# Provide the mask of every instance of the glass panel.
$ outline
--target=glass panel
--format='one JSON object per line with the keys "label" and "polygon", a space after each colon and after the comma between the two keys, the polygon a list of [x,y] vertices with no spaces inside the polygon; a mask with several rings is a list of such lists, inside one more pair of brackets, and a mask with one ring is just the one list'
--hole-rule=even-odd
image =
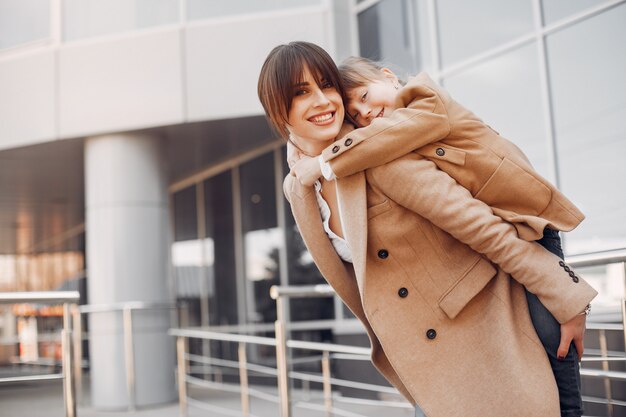
{"label": "glass panel", "polygon": [[[286,241],[289,285],[304,285],[327,284],[319,271],[306,247],[297,227],[290,208],[289,202],[285,199]],[[316,320],[334,319],[334,304],[332,298],[306,298],[299,300],[291,305],[291,321]],[[286,147],[282,149],[283,172],[290,172],[286,161]]]}
{"label": "glass panel", "polygon": [[14,46],[32,41],[49,38],[50,34],[50,4],[49,0],[0,0],[0,49]]}
{"label": "glass panel", "polygon": [[179,0],[63,0],[64,20],[64,40],[73,40],[108,34],[125,32],[167,24],[177,23],[179,19]]}
{"label": "glass panel", "polygon": [[358,16],[360,55],[376,61],[383,61],[403,78],[409,73],[414,73],[419,70],[413,43],[411,26],[413,21],[410,4],[405,0],[385,0],[361,12]]}
{"label": "glass panel", "polygon": [[442,63],[444,67],[477,54],[523,35],[527,34],[533,30],[532,2],[528,0],[483,0],[479,1],[449,0],[438,0],[437,5]]}
{"label": "glass panel", "polygon": [[238,324],[237,307],[237,290],[235,262],[232,185],[232,179],[231,170],[204,181],[206,224],[206,238],[204,242],[204,257],[207,267],[208,277],[212,290],[209,302],[210,325]]}
{"label": "glass panel", "polygon": [[553,176],[549,172],[548,143],[545,135],[544,120],[542,110],[539,71],[536,46],[530,45],[511,52],[472,68],[460,74],[445,79],[445,85],[455,99],[473,111],[503,136],[517,144],[527,155],[539,173],[549,179]]}
{"label": "glass panel", "polygon": [[194,20],[235,15],[286,9],[320,4],[322,0],[273,0],[271,1],[247,0],[227,1],[219,0],[188,0],[188,16],[189,20]]}
{"label": "glass panel", "polygon": [[606,0],[542,0],[542,5],[544,17],[544,22],[548,24],[552,23],[562,18],[565,18],[571,15],[606,2]]}
{"label": "glass panel", "polygon": [[626,56],[623,43],[616,40],[626,39],[626,5],[622,5],[548,37],[547,43],[553,93],[555,128],[557,136],[561,186],[565,194],[572,199],[587,216],[586,220],[575,230],[567,235],[566,253],[570,254],[626,247],[626,188],[622,186],[626,175],[626,91]]}
{"label": "glass panel", "polygon": [[273,152],[270,152],[240,166],[240,187],[245,270],[247,293],[248,321],[256,323],[275,321],[275,304],[269,296],[269,288],[279,282],[279,249],[283,243],[283,234],[277,223],[276,196]]}
{"label": "glass panel", "polygon": [[595,289],[598,291],[598,295],[593,301],[593,305],[591,313],[595,322],[616,322],[621,321],[620,313],[622,297],[625,291],[624,282],[625,267],[624,263],[615,263],[607,265],[582,268],[576,268],[577,272]]}

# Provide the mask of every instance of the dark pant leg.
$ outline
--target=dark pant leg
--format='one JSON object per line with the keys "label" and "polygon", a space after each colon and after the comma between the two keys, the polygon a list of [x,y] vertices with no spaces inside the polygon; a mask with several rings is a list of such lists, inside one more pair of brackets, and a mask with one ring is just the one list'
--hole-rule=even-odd
{"label": "dark pant leg", "polygon": [[[546,351],[557,383],[560,398],[561,416],[566,417],[582,417],[582,400],[581,396],[579,363],[576,349],[573,342],[570,346],[567,356],[561,360],[557,359],[556,354],[560,341],[560,324],[543,305],[535,295],[527,291],[526,293],[531,318],[536,331]],[[558,232],[545,228],[543,239],[536,241],[552,253],[563,259],[563,254],[560,239]]]}

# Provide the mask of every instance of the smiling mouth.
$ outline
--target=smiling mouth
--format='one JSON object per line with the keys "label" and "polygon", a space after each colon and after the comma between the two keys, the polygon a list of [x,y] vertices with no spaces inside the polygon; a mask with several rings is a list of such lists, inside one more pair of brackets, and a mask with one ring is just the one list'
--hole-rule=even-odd
{"label": "smiling mouth", "polygon": [[312,117],[308,119],[309,121],[318,125],[324,125],[332,123],[334,121],[335,113],[336,112],[330,112]]}

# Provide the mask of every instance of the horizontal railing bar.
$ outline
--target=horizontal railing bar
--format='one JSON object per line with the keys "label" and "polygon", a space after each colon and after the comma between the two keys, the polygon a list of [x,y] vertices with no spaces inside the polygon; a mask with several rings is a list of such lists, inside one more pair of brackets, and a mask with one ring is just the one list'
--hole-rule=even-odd
{"label": "horizontal railing bar", "polygon": [[614,399],[608,400],[604,398],[596,397],[582,396],[582,398],[583,402],[587,402],[599,404],[609,404],[621,406],[626,407],[626,402],[624,401],[616,400]]}
{"label": "horizontal railing bar", "polygon": [[312,350],[325,351],[339,353],[347,353],[357,355],[371,355],[371,349],[367,348],[354,346],[333,344],[324,343],[293,340],[288,340],[286,343],[289,348]]}
{"label": "horizontal railing bar", "polygon": [[[236,417],[241,417],[242,413],[240,410],[234,410],[222,407],[211,405],[194,399],[190,397],[186,397],[186,404],[207,411],[220,414],[220,415],[224,415]],[[252,417],[258,417],[250,413],[249,416]]]}
{"label": "horizontal railing bar", "polygon": [[0,378],[0,384],[5,383],[25,382],[36,381],[43,381],[56,380],[63,379],[63,374],[59,373],[57,374],[34,375],[28,376],[21,376]]}
{"label": "horizontal railing bar", "polygon": [[45,292],[0,292],[0,304],[34,303],[47,304],[75,303],[80,299],[80,295],[78,291],[47,291]]}
{"label": "horizontal railing bar", "polygon": [[330,355],[331,359],[347,360],[360,361],[367,361],[369,362],[371,360],[369,356],[358,355],[350,354],[338,353],[334,353]]}
{"label": "horizontal railing bar", "polygon": [[[37,337],[37,342],[46,342],[61,341],[61,333],[60,329],[58,333],[39,333]],[[0,338],[0,345],[10,345],[19,343],[20,341],[19,337],[16,336],[12,337],[6,337]]]}
{"label": "horizontal railing bar", "polygon": [[567,256],[565,260],[571,267],[579,267],[600,266],[613,263],[626,262],[626,248],[622,248],[606,251]]}
{"label": "horizontal railing bar", "polygon": [[270,288],[270,296],[272,299],[276,299],[280,297],[299,298],[318,297],[330,297],[335,295],[334,289],[327,284],[317,284],[319,285],[301,286],[277,286],[275,285]]}
{"label": "horizontal railing bar", "polygon": [[581,376],[585,376],[602,378],[606,378],[614,380],[626,381],[626,372],[610,371],[599,370],[595,369],[584,368],[580,370]]}
{"label": "horizontal railing bar", "polygon": [[[294,406],[298,407],[312,410],[317,411],[321,411],[325,412],[326,408],[325,405],[320,405],[308,402],[299,401],[294,403]],[[333,416],[356,417],[369,417],[364,415],[355,413],[348,411],[336,408],[337,407],[330,407],[331,414],[329,414]]]}
{"label": "horizontal railing bar", "polygon": [[271,402],[278,404],[280,401],[279,397],[253,388],[248,387],[248,394],[257,398]]}
{"label": "horizontal railing bar", "polygon": [[[230,368],[239,369],[240,365],[237,361],[226,360],[217,358],[210,358],[199,355],[191,354],[187,354],[186,358],[192,361],[206,364],[213,365],[221,366]],[[253,372],[263,373],[272,376],[276,376],[277,372],[275,368],[273,368],[262,365],[247,363],[245,367],[249,370]]]}
{"label": "horizontal railing bar", "polygon": [[[602,350],[598,349],[590,348],[585,348],[585,356],[583,357],[602,357],[603,353]],[[610,350],[606,352],[607,357],[624,357],[625,352],[623,351],[616,351]]]}
{"label": "horizontal railing bar", "polygon": [[91,304],[78,306],[80,313],[94,313],[109,312],[122,311],[127,309],[134,310],[146,310],[169,309],[173,309],[177,307],[170,303],[160,303],[137,301],[131,301],[125,302],[99,304]]}
{"label": "horizontal railing bar", "polygon": [[204,380],[187,374],[185,379],[187,383],[194,385],[199,386],[206,388],[218,390],[228,392],[240,394],[241,390],[239,385],[220,383],[217,382]]}
{"label": "horizontal railing bar", "polygon": [[240,342],[271,346],[276,346],[276,340],[273,338],[266,337],[245,335],[222,333],[207,331],[203,330],[175,328],[168,331],[168,334],[172,336],[176,336],[209,340],[217,340],[235,342]]}
{"label": "horizontal railing bar", "polygon": [[614,361],[626,361],[626,357],[583,357],[581,362],[601,362],[605,361],[609,362]]}
{"label": "horizontal railing bar", "polygon": [[[397,390],[392,387],[383,386],[340,379],[334,378],[330,378],[331,385],[353,388],[370,391],[384,393],[397,394]],[[294,371],[289,372],[289,377],[293,379],[304,380],[314,382],[323,383],[323,377],[317,375]]]}
{"label": "horizontal railing bar", "polygon": [[602,323],[586,321],[586,329],[589,330],[600,330],[619,331],[623,331],[624,329],[623,324],[619,323]]}
{"label": "horizontal railing bar", "polygon": [[351,397],[340,396],[336,396],[332,398],[334,402],[339,402],[347,404],[353,404],[385,407],[402,408],[414,410],[414,407],[406,401],[400,402],[394,401],[374,400],[366,399]]}

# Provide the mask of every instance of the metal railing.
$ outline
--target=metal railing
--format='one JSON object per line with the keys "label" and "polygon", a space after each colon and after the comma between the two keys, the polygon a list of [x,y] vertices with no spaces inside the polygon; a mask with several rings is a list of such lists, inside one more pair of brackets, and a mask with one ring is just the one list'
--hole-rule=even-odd
{"label": "metal railing", "polygon": [[[277,319],[274,325],[275,338],[263,337],[232,333],[237,331],[250,332],[250,326],[230,326],[228,332],[203,329],[171,329],[170,334],[177,337],[178,379],[181,417],[187,415],[187,406],[194,406],[205,410],[235,415],[234,411],[201,402],[188,396],[187,384],[239,393],[241,397],[241,415],[250,417],[250,396],[278,403],[280,417],[292,417],[292,405],[336,415],[359,416],[359,414],[336,408],[333,403],[359,404],[373,406],[411,408],[410,404],[403,401],[382,401],[333,396],[332,386],[356,388],[384,394],[398,394],[395,388],[333,378],[330,371],[331,359],[369,360],[370,348],[291,340],[287,340],[287,331],[299,329],[305,323],[286,323],[286,298],[317,297],[332,297],[336,293],[328,284],[302,287],[271,287],[270,296],[276,300]],[[596,351],[588,349],[582,363],[602,363],[602,369],[581,368],[581,376],[589,378],[600,378],[604,380],[605,398],[583,396],[585,402],[606,404],[609,417],[613,415],[613,405],[625,406],[624,401],[612,399],[611,381],[626,381],[626,372],[609,371],[609,363],[626,360],[624,352],[608,352],[605,332],[614,331],[622,332],[626,343],[626,302],[622,299],[622,323],[588,323],[588,329],[599,331],[600,349]],[[238,358],[235,362],[189,354],[186,342],[191,338],[238,343]],[[192,377],[189,373],[191,362],[196,362],[238,369],[240,381],[239,387]],[[626,262],[626,249],[568,257],[567,262],[573,267],[586,267]],[[322,383],[323,404],[302,401],[295,402],[292,397],[290,380]],[[307,361],[321,361],[321,375],[290,371],[288,353],[288,348],[318,351],[321,355],[291,360],[291,364]],[[276,368],[247,363],[246,345],[265,345],[274,346],[276,350]],[[272,395],[249,387],[247,373],[252,371],[277,378],[277,395]]]}
{"label": "metal railing", "polygon": [[124,355],[125,372],[127,393],[129,401],[128,410],[133,412],[136,408],[136,387],[134,342],[133,331],[133,313],[137,311],[158,310],[171,310],[176,308],[174,305],[166,303],[154,303],[135,301],[101,304],[83,305],[73,309],[74,323],[74,348],[76,352],[74,370],[75,374],[76,388],[79,398],[81,404],[83,395],[82,382],[83,378],[82,371],[82,341],[88,339],[89,335],[83,331],[81,315],[116,312],[120,312],[122,316]]}
{"label": "metal railing", "polygon": [[0,304],[34,303],[56,305],[63,304],[63,328],[61,333],[62,353],[62,374],[49,374],[0,378],[0,383],[9,383],[35,381],[54,380],[60,379],[63,381],[64,405],[66,417],[76,417],[75,381],[72,370],[73,362],[72,332],[71,321],[71,307],[77,303],[80,297],[79,293],[75,291],[61,291],[57,292],[9,292],[0,293]]}

